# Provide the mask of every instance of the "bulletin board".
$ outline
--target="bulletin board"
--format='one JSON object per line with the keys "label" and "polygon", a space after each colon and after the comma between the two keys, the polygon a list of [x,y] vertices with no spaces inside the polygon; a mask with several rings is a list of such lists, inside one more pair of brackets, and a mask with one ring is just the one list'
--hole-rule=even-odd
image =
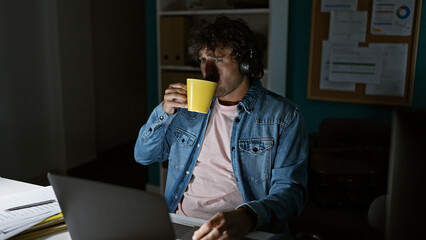
{"label": "bulletin board", "polygon": [[[413,14],[412,19],[411,32],[403,36],[398,34],[394,35],[389,33],[385,35],[378,33],[372,34],[373,28],[371,24],[373,17],[372,12],[374,7],[376,13],[378,9],[376,1],[370,0],[357,0],[356,11],[367,11],[366,24],[365,41],[354,43],[357,48],[366,48],[374,44],[393,45],[391,44],[404,45],[406,52],[405,79],[401,70],[399,77],[400,85],[399,94],[393,94],[371,91],[371,89],[376,89],[377,85],[373,85],[369,83],[355,82],[343,85],[348,85],[350,89],[329,87],[324,87],[325,79],[336,81],[338,74],[331,73],[331,69],[335,69],[338,65],[326,67],[326,62],[322,56],[326,51],[323,52],[325,42],[329,42],[331,12],[324,11],[324,4],[321,6],[323,0],[312,0],[312,13],[311,34],[310,51],[309,74],[307,94],[308,99],[335,101],[371,104],[376,104],[400,106],[410,106],[412,102],[417,49],[422,0],[417,0],[412,4],[414,7],[411,12],[406,11],[401,14]],[[337,50],[333,50],[333,60],[338,58]],[[329,65],[337,62],[328,58]],[[382,63],[383,71],[386,64]],[[333,32],[337,28],[333,26]],[[373,20],[377,19],[377,14]],[[385,81],[380,81],[379,85]],[[335,14],[333,19],[336,19]],[[380,74],[384,76],[387,74]]]}

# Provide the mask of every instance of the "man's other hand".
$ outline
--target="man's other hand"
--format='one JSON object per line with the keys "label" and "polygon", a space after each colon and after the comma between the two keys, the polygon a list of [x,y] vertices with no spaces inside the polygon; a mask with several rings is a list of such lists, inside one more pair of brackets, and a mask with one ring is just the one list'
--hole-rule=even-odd
{"label": "man's other hand", "polygon": [[175,113],[177,108],[187,108],[187,103],[186,105],[187,98],[187,94],[186,85],[182,83],[174,83],[169,85],[169,86],[165,91],[164,99],[162,107],[165,112],[170,115]]}
{"label": "man's other hand", "polygon": [[194,232],[193,239],[199,240],[222,239],[230,239],[233,237],[241,237],[246,235],[253,227],[254,223],[250,216],[245,208],[240,208],[234,211],[226,212],[220,212],[215,215],[201,226],[198,230]]}

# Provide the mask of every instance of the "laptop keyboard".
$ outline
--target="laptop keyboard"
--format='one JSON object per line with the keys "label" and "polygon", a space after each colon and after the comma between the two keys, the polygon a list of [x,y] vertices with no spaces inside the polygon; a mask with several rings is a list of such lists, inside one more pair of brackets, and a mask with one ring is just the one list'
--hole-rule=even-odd
{"label": "laptop keyboard", "polygon": [[[176,240],[192,240],[193,233],[200,227],[196,227],[184,225],[172,222],[173,227],[175,232]],[[234,240],[253,240],[252,238],[244,237],[242,238],[231,238]]]}
{"label": "laptop keyboard", "polygon": [[193,233],[198,229],[198,227],[188,226],[176,223],[173,222],[172,224],[173,226],[176,238],[176,239],[185,240],[192,240]]}

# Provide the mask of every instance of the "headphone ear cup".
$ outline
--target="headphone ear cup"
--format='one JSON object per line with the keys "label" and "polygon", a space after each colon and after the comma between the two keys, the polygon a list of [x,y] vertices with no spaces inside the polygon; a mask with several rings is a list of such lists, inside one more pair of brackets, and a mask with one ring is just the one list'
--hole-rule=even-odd
{"label": "headphone ear cup", "polygon": [[240,73],[243,75],[249,75],[250,73],[250,62],[252,57],[252,53],[253,51],[251,47],[243,56],[242,60],[239,67],[240,69]]}
{"label": "headphone ear cup", "polygon": [[256,62],[256,49],[252,47],[251,46],[249,50],[246,54],[240,64],[239,68],[242,75],[250,75],[251,69],[253,65],[252,64]]}
{"label": "headphone ear cup", "polygon": [[239,69],[241,74],[244,75],[249,75],[250,71],[250,64],[247,62],[243,62],[241,63],[240,64],[240,65]]}

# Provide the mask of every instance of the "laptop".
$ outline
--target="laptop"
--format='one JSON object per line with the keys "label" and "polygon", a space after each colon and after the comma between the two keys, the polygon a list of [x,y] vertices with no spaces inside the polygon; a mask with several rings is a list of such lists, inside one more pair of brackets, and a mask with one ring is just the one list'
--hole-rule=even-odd
{"label": "laptop", "polygon": [[166,203],[164,198],[160,195],[153,194],[140,190],[119,186],[88,180],[48,173],[48,179],[54,190],[66,222],[71,238],[80,240],[111,239],[191,239],[193,232],[198,228],[178,224],[171,222]]}

